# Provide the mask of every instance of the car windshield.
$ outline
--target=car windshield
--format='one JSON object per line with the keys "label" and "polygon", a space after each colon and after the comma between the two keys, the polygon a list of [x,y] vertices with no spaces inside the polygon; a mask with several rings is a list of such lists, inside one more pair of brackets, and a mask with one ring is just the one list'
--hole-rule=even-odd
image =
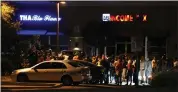
{"label": "car windshield", "polygon": [[89,62],[80,61],[76,61],[79,62],[84,65],[87,66],[91,67],[95,67],[95,65]]}
{"label": "car windshield", "polygon": [[86,65],[79,63],[81,62],[67,62],[74,67],[81,67]]}

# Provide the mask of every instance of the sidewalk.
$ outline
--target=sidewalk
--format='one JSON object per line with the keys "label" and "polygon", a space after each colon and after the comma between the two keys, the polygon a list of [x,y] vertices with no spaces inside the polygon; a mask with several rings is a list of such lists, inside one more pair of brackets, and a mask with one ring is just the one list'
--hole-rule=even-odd
{"label": "sidewalk", "polygon": [[11,78],[9,77],[11,76],[1,76],[1,81],[2,83],[7,82],[12,82]]}

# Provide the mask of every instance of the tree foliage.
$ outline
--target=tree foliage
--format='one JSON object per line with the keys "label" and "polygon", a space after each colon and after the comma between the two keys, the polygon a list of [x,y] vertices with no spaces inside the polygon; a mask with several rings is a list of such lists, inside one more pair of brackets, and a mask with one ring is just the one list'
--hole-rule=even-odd
{"label": "tree foliage", "polygon": [[9,2],[2,2],[1,5],[1,21],[2,31],[1,29],[2,36],[1,34],[2,42],[2,50],[8,49],[12,46],[15,45],[15,44],[17,40],[17,36],[16,32],[20,29],[21,22],[19,21],[15,21],[14,22],[13,17],[15,14],[16,8],[8,3]]}
{"label": "tree foliage", "polygon": [[14,29],[19,30],[21,24],[20,21],[13,21],[12,18],[15,14],[15,9],[16,11],[15,7],[11,6],[8,2],[2,2],[1,5],[1,11],[2,15],[1,13],[1,18],[3,21],[4,22],[8,24],[10,26],[8,27],[16,28]]}
{"label": "tree foliage", "polygon": [[3,20],[4,20],[9,23],[10,23],[11,18],[12,19],[11,15],[14,15],[14,12],[15,8],[11,6],[6,2],[2,2],[1,4],[2,16],[1,16]]}

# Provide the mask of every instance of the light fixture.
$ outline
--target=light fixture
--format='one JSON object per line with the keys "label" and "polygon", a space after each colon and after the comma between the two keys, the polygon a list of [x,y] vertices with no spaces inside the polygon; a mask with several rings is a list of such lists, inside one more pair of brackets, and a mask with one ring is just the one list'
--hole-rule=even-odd
{"label": "light fixture", "polygon": [[77,50],[77,51],[81,49],[77,47],[76,47],[72,50]]}
{"label": "light fixture", "polygon": [[65,5],[67,3],[65,1],[61,1],[60,4]]}

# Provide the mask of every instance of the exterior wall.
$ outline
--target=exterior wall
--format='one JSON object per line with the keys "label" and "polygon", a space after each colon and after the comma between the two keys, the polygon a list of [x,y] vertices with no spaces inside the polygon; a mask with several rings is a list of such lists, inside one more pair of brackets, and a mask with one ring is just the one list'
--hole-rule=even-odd
{"label": "exterior wall", "polygon": [[175,53],[176,49],[175,47],[176,41],[176,36],[175,31],[170,31],[170,35],[172,36],[168,37],[167,48],[167,56],[170,58],[175,57],[176,51]]}
{"label": "exterior wall", "polygon": [[177,47],[178,41],[178,25],[177,27],[178,21],[178,7],[177,5],[175,12],[174,16],[175,14],[176,16],[174,18],[175,22],[176,20],[175,24],[177,25],[173,25],[176,27],[174,27],[175,29],[170,30],[170,36],[168,37],[167,48],[167,56],[171,58],[178,57],[178,47],[177,49],[178,45]]}

